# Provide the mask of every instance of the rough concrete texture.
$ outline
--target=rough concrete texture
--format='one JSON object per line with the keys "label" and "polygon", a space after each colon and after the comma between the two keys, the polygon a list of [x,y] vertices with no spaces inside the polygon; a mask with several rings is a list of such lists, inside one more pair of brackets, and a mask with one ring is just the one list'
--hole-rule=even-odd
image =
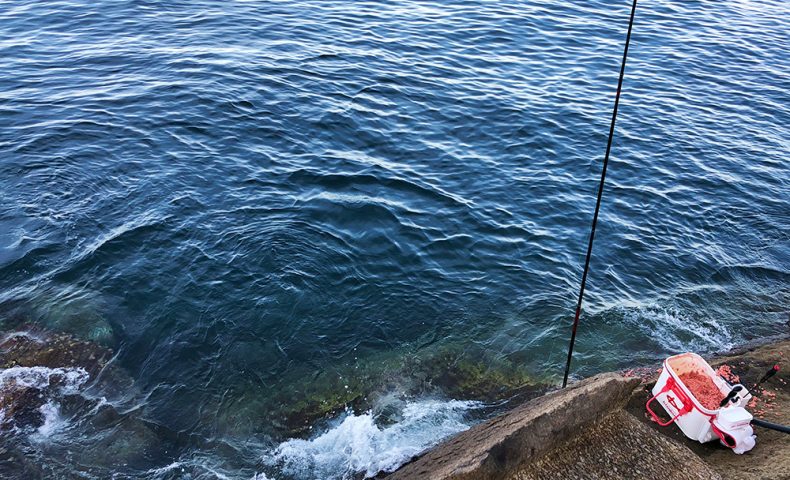
{"label": "rough concrete texture", "polygon": [[[644,406],[657,376],[656,368],[642,369],[644,379],[628,379],[612,374],[604,374],[536,399],[454,437],[394,473],[390,478],[405,479],[502,479],[513,480],[554,479],[636,479],[649,478],[686,479],[765,479],[790,480],[790,435],[756,427],[757,444],[753,450],[743,455],[737,455],[716,441],[703,444],[687,439],[676,426],[659,427],[646,415]],[[749,409],[756,417],[779,424],[790,425],[790,364],[783,364],[785,359],[790,359],[790,340],[785,336],[770,339],[770,344],[749,346],[708,361],[714,366],[727,365],[749,387],[774,364],[780,364],[783,369],[760,389],[758,403]]]}
{"label": "rough concrete texture", "polygon": [[[643,387],[635,390],[626,410],[647,427],[654,437],[657,433],[687,447],[726,479],[750,480],[761,479],[771,480],[790,479],[790,435],[754,426],[757,442],[753,450],[743,455],[737,455],[715,441],[703,444],[687,439],[675,425],[661,428],[650,420],[645,413],[644,405],[649,396],[648,390],[654,385],[656,377],[645,380]],[[715,368],[724,364],[729,365],[734,373],[739,376],[742,383],[751,386],[773,365],[780,364],[781,368],[778,374],[764,384],[756,405],[748,409],[755,417],[779,424],[790,425],[790,364],[785,360],[790,358],[790,340],[778,340],[773,343],[761,346],[750,346],[709,361]]]}
{"label": "rough concrete texture", "polygon": [[689,449],[660,435],[656,435],[631,415],[620,410],[612,413],[604,419],[583,428],[578,435],[548,453],[508,479],[513,480],[620,479],[638,479],[659,478],[669,480],[717,480],[723,478]]}
{"label": "rough concrete texture", "polygon": [[446,441],[413,462],[401,468],[388,478],[394,479],[501,479],[515,474],[546,452],[582,431],[584,427],[623,407],[640,381],[633,378],[625,378],[613,373],[607,373],[590,378],[563,390],[556,391],[528,402],[504,414],[472,428]]}

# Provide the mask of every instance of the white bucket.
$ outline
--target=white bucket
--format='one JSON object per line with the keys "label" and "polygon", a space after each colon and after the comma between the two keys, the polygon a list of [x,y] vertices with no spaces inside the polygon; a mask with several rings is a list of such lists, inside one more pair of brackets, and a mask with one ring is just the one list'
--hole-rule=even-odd
{"label": "white bucket", "polygon": [[[740,407],[748,401],[751,395],[746,395],[735,403],[713,410],[705,408],[681,380],[680,375],[690,372],[699,372],[710,377],[725,397],[733,387],[713,370],[711,366],[699,355],[692,353],[685,353],[667,358],[663,363],[663,368],[657,382],[652,391],[653,396],[646,404],[647,410],[659,426],[667,426],[674,422],[688,438],[704,443],[717,439],[730,448],[736,449],[739,435],[734,435],[713,423],[721,411]],[[658,400],[671,419],[663,422],[649,406],[654,400]],[[750,417],[752,416],[743,410]]]}

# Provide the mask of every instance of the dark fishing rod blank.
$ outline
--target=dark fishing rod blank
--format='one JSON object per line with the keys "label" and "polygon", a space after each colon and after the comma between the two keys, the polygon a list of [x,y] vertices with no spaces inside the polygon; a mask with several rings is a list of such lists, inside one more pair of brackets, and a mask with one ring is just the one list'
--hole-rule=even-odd
{"label": "dark fishing rod blank", "polygon": [[770,369],[748,390],[753,393],[761,384],[772,377],[780,370],[780,366],[777,364]]}
{"label": "dark fishing rod blank", "polygon": [[599,215],[607,168],[611,150],[620,98],[623,82],[628,51],[634,20],[637,0],[633,0],[625,43],[623,55],[610,126],[606,150],[604,158],[594,214],[590,233],[589,240],[576,310],[572,329],[562,387],[566,388],[568,379],[576,335],[581,312],[583,297],[587,279],[591,257],[596,226]]}
{"label": "dark fishing rod blank", "polygon": [[783,425],[765,421],[758,419],[752,419],[750,423],[756,426],[777,431],[784,433],[790,434],[790,427]]}

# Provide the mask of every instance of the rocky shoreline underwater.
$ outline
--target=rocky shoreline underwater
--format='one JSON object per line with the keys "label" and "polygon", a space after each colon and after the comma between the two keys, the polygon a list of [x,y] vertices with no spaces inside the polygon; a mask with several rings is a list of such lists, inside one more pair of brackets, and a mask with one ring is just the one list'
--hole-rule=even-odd
{"label": "rocky shoreline underwater", "polygon": [[[151,470],[151,465],[166,464],[180,452],[225,449],[225,455],[234,456],[233,452],[219,436],[211,437],[194,432],[179,432],[163,426],[146,413],[146,393],[138,391],[134,379],[115,360],[115,351],[109,344],[43,329],[34,322],[17,322],[0,338],[0,432],[4,438],[0,454],[0,472],[6,478],[45,478],[69,468],[90,475],[119,470],[130,472],[131,477]],[[350,412],[375,411],[377,424],[388,425],[398,421],[398,412],[387,412],[389,396],[402,401],[431,395],[477,401],[479,406],[470,409],[474,424],[556,389],[551,379],[539,380],[514,366],[485,356],[484,352],[473,354],[442,348],[430,356],[384,359],[344,376],[315,380],[300,391],[280,391],[274,397],[277,401],[254,405],[244,415],[262,425],[272,426],[279,431],[280,439],[314,437],[314,429]],[[79,431],[85,442],[64,454],[62,450],[49,448],[47,442],[68,430]],[[208,472],[203,465],[180,467],[180,473],[199,478]],[[621,372],[627,376],[648,378],[655,373],[653,368],[637,368]],[[57,452],[54,463],[42,462],[31,452],[48,453]],[[259,459],[246,462],[250,472],[266,467],[266,461]],[[230,418],[239,413],[223,412]]]}

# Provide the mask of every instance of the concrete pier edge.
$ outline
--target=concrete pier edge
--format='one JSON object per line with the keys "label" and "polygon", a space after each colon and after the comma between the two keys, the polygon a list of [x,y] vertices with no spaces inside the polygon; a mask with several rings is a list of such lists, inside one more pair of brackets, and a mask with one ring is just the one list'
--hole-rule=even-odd
{"label": "concrete pier edge", "polygon": [[576,434],[588,424],[601,419],[608,414],[623,407],[641,380],[634,378],[626,378],[614,373],[604,373],[581,381],[568,387],[531,400],[512,410],[476,426],[442,443],[414,461],[406,465],[387,478],[394,479],[486,479],[501,478],[515,473],[529,463]]}
{"label": "concrete pier edge", "polygon": [[[790,435],[759,429],[757,447],[745,455],[736,455],[716,442],[701,444],[689,440],[675,427],[657,427],[644,412],[644,403],[650,395],[648,390],[658,373],[646,378],[625,377],[613,372],[597,375],[531,400],[444,441],[386,477],[390,479],[431,480],[507,479],[512,480],[583,478],[653,478],[657,475],[673,480],[700,479],[790,479]],[[727,363],[737,370],[743,381],[755,381],[772,365],[790,359],[790,333],[779,334],[744,343],[726,352],[706,357],[714,367]],[[757,407],[753,413],[776,423],[790,424],[790,375],[786,364],[767,387],[767,398],[775,407]]]}

